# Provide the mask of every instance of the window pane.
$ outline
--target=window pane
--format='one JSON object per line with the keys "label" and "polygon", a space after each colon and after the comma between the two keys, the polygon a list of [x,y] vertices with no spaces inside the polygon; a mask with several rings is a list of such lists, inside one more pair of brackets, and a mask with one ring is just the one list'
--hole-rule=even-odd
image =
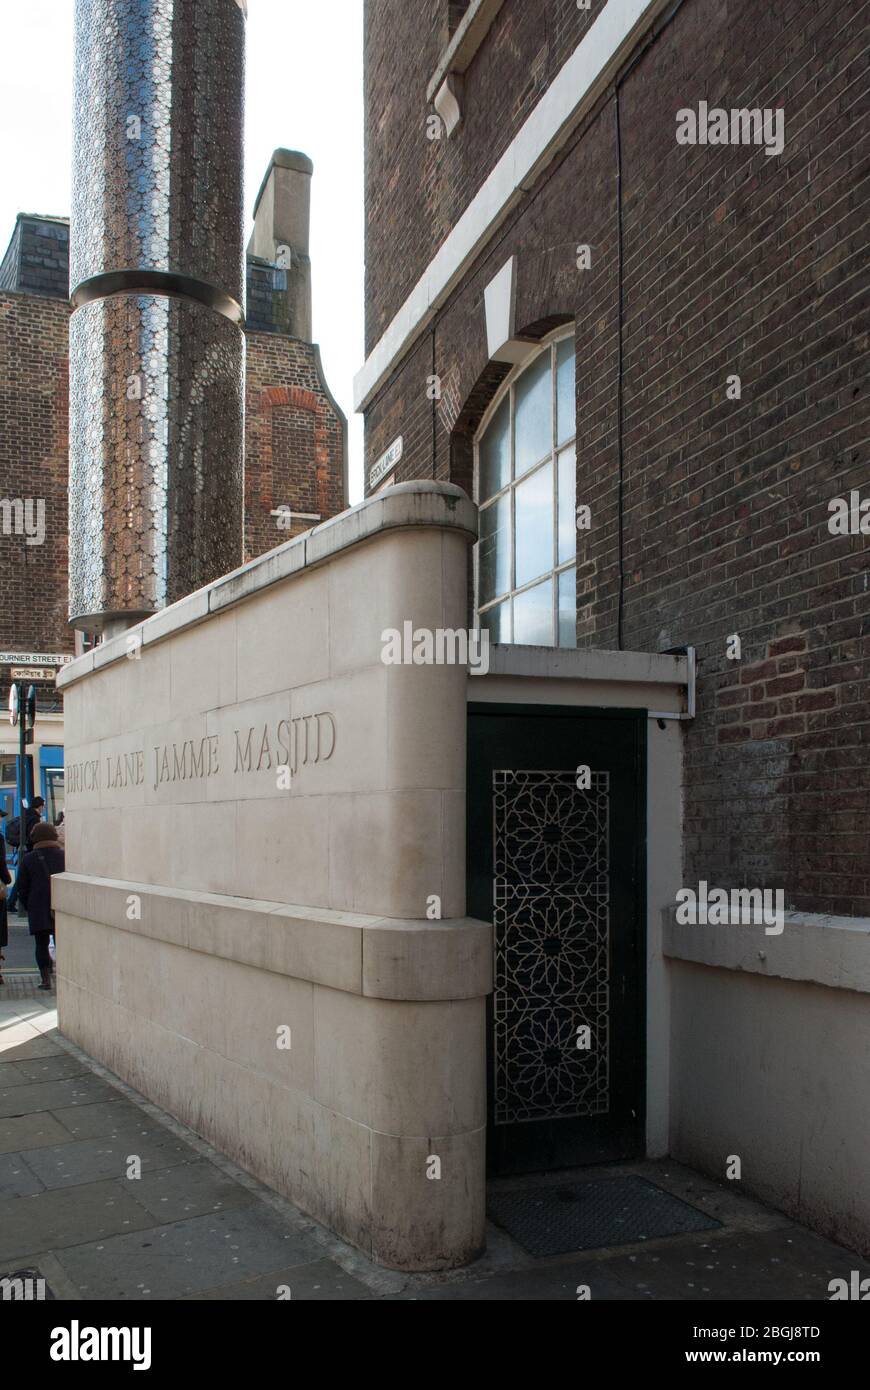
{"label": "window pane", "polygon": [[559,583],[559,647],[576,647],[576,570],[572,569],[561,573],[558,577]]}
{"label": "window pane", "polygon": [[541,461],[552,448],[552,390],[551,351],[543,352],[536,361],[517,381],[515,389],[516,411],[515,469],[517,478],[535,463]]}
{"label": "window pane", "polygon": [[573,437],[576,431],[575,412],[576,404],[575,381],[575,342],[572,337],[560,342],[557,346],[557,443],[561,443]]}
{"label": "window pane", "polygon": [[481,605],[510,590],[510,496],[506,495],[479,512],[480,538],[478,549],[479,561],[479,588],[478,601]]}
{"label": "window pane", "polygon": [[553,581],[551,579],[517,596],[513,599],[514,610],[514,643],[526,645],[553,645]]}
{"label": "window pane", "polygon": [[509,414],[511,405],[507,395],[490,422],[479,448],[479,501],[483,502],[506,485],[510,478],[510,421]]}
{"label": "window pane", "polygon": [[516,510],[516,586],[520,587],[553,568],[554,538],[553,464],[548,462],[515,488]]}
{"label": "window pane", "polygon": [[558,563],[561,564],[576,556],[576,455],[573,445],[560,454],[558,460]]}
{"label": "window pane", "polygon": [[490,641],[494,643],[509,643],[511,639],[511,624],[510,599],[501,603],[479,615],[481,629],[487,630],[490,635]]}

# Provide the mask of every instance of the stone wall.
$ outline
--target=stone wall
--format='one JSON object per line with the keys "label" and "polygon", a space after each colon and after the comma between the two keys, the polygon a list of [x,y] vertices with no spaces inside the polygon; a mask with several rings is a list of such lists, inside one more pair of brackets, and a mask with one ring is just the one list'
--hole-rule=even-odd
{"label": "stone wall", "polygon": [[[829,1237],[870,1254],[870,1191],[865,1176],[870,1137],[870,1110],[865,1103],[870,1034],[870,927],[845,919],[787,913],[781,935],[766,935],[754,926],[677,926],[671,912],[665,930],[665,953],[669,957],[671,1020],[671,1155],[722,1180],[729,1179]],[[734,1172],[733,1158],[740,1159],[740,1174]]]}
{"label": "stone wall", "polygon": [[[475,510],[456,488],[409,486],[357,507],[175,605],[75,662],[62,674],[67,732],[67,873],[53,881],[58,921],[58,1004],[61,1031],[240,1163],[383,1263],[409,1269],[447,1267],[471,1259],[484,1244],[485,997],[491,986],[491,928],[465,918],[465,666],[387,666],[381,661],[383,629],[401,627],[407,616],[432,629],[463,626],[468,543],[476,532]],[[441,916],[428,920],[434,894]]]}

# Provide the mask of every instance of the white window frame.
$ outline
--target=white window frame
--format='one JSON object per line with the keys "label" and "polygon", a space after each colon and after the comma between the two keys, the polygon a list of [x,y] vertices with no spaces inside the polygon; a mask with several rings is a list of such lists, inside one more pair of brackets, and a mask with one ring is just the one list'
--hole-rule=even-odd
{"label": "white window frame", "polygon": [[[475,626],[480,628],[480,615],[509,600],[511,604],[511,645],[517,645],[514,634],[513,599],[551,579],[553,592],[553,650],[560,650],[559,635],[559,575],[578,567],[577,550],[569,560],[558,563],[558,457],[573,445],[575,461],[575,479],[577,466],[577,429],[576,414],[574,434],[558,444],[556,348],[560,342],[577,337],[574,323],[561,326],[541,339],[538,350],[513,369],[499,387],[483,416],[474,437],[473,454],[473,486],[475,503],[483,510],[496,505],[499,499],[510,495],[511,560],[509,589],[486,602],[481,608],[479,604],[479,543],[475,545],[473,570]],[[553,466],[553,566],[525,584],[516,586],[516,489],[549,463]],[[519,480],[515,475],[515,384],[546,353],[551,356],[552,416],[551,450],[523,473]],[[494,416],[501,407],[506,397],[509,397],[510,476],[507,484],[481,503],[479,454],[480,444]]]}

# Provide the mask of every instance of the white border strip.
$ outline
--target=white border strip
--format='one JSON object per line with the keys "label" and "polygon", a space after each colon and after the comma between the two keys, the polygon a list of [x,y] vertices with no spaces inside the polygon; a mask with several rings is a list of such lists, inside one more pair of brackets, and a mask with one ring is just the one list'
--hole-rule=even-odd
{"label": "white border strip", "polygon": [[602,93],[642,32],[648,28],[672,0],[609,0],[544,94],[449,235],[354,379],[355,411],[364,410],[401,355],[410,347],[459,280],[465,269],[568,138],[571,132]]}

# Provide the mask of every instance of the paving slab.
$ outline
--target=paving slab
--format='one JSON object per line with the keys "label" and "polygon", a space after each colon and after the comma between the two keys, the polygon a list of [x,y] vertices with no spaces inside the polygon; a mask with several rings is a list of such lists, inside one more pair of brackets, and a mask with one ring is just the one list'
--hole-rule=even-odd
{"label": "paving slab", "polygon": [[82,1075],[91,1075],[87,1065],[77,1058],[65,1053],[58,1055],[27,1059],[18,1059],[13,1064],[18,1072],[31,1082],[41,1082],[67,1079]]}
{"label": "paving slab", "polygon": [[[7,1031],[26,1023],[32,1027],[38,1023],[38,1031],[45,1031],[47,1026],[56,1027],[56,998],[52,992],[36,991],[29,988],[26,995],[8,990],[4,987],[2,1000],[3,1020],[2,1033],[5,1038]],[[47,1021],[46,1005],[54,1015],[53,1019]]]}
{"label": "paving slab", "polygon": [[580,1288],[588,1289],[590,1300],[707,1302],[734,1301],[823,1301],[829,1298],[828,1282],[835,1277],[847,1278],[855,1268],[867,1277],[870,1266],[857,1255],[793,1224],[773,1231],[721,1233],[703,1240],[696,1235],[652,1242],[650,1248],[633,1253],[603,1251],[551,1261],[536,1261],[533,1265],[480,1278],[471,1267],[466,1278],[458,1274],[432,1286],[409,1287],[396,1297],[401,1301],[451,1301],[578,1300]]}
{"label": "paving slab", "polygon": [[[21,1269],[33,1269],[37,1271],[37,1276],[45,1279],[47,1287],[47,1295],[57,1299],[75,1299],[78,1295],[58,1263],[56,1257],[50,1252],[43,1251],[35,1254],[30,1253],[16,1256],[14,1260],[15,1267]],[[8,1272],[10,1265],[4,1262],[3,1271]]]}
{"label": "paving slab", "polygon": [[26,1162],[47,1189],[66,1187],[108,1179],[118,1179],[135,1183],[141,1180],[128,1178],[127,1171],[129,1160],[134,1157],[140,1158],[142,1173],[190,1162],[196,1158],[195,1151],[168,1131],[144,1138],[138,1137],[129,1141],[101,1138],[68,1142],[60,1145],[30,1149],[26,1153]]}
{"label": "paving slab", "polygon": [[[54,1002],[45,997],[33,1004],[0,998],[0,1270],[39,1268],[58,1299],[244,1301],[577,1301],[579,1288],[588,1287],[593,1301],[810,1301],[828,1298],[831,1278],[870,1277],[870,1263],[798,1225],[787,1216],[745,1195],[738,1184],[712,1180],[668,1159],[510,1180],[510,1185],[570,1184],[595,1176],[637,1174],[719,1219],[723,1229],[535,1260],[502,1230],[489,1225],[485,1256],[466,1270],[430,1275],[405,1275],[382,1269],[262,1185],[133,1091],[53,1033]],[[145,1161],[142,1179],[126,1179],[127,1159],[136,1153]]]}
{"label": "paving slab", "polygon": [[0,995],[4,1001],[27,1001],[31,1004],[43,998],[56,999],[56,994],[54,990],[47,992],[42,990],[39,974],[33,969],[27,973],[10,978],[6,973],[4,985],[0,989]]}
{"label": "paving slab", "polygon": [[119,1092],[94,1075],[84,1075],[65,1080],[28,1083],[0,1089],[0,1118],[42,1111],[59,1110],[100,1100],[108,1101],[119,1097]]}
{"label": "paving slab", "polygon": [[7,1020],[0,1027],[0,1056],[4,1061],[9,1060],[7,1053],[25,1044],[39,1041],[42,1035],[41,1031],[26,1019],[20,1018],[8,1019],[8,1003],[3,1000],[4,1016]]}
{"label": "paving slab", "polygon": [[3,1059],[0,1063],[0,1092],[12,1086],[22,1086],[30,1081],[64,1081],[76,1076],[90,1076],[89,1069],[75,1058],[62,1051],[60,1056],[35,1056],[35,1058],[22,1058],[14,1062],[10,1062],[10,1054],[4,1051]]}
{"label": "paving slab", "polygon": [[286,1223],[267,1207],[257,1205],[235,1211],[212,1214],[84,1244],[57,1252],[60,1263],[84,1299],[144,1300],[181,1298],[191,1293],[239,1282],[245,1278],[313,1262],[321,1252],[313,1239],[288,1229]]}
{"label": "paving slab", "polygon": [[187,1296],[186,1301],[358,1301],[375,1298],[374,1293],[364,1284],[331,1260],[325,1259],[309,1264],[289,1267],[255,1279]]}
{"label": "paving slab", "polygon": [[27,1040],[7,1045],[5,1033],[0,1028],[0,1060],[4,1063],[56,1056],[65,1057],[69,1055],[64,1048],[48,1036],[33,1032]]}
{"label": "paving slab", "polygon": [[166,1132],[166,1127],[138,1106],[124,1099],[118,1094],[115,1100],[97,1102],[59,1110],[55,1115],[72,1137],[79,1139],[106,1137],[141,1138]]}
{"label": "paving slab", "polygon": [[27,1166],[20,1154],[12,1152],[0,1155],[0,1198],[30,1196],[43,1190],[43,1185]]}
{"label": "paving slab", "polygon": [[60,1121],[47,1113],[33,1112],[19,1117],[0,1119],[0,1154],[27,1149],[33,1149],[71,1141],[73,1137]]}
{"label": "paving slab", "polygon": [[257,1195],[226,1175],[211,1162],[204,1159],[165,1169],[152,1175],[145,1175],[135,1183],[134,1195],[139,1203],[162,1223],[191,1218],[211,1212],[247,1206],[258,1200]]}
{"label": "paving slab", "polygon": [[449,1282],[428,1286],[423,1282],[413,1282],[401,1293],[388,1297],[386,1301],[577,1301],[580,1297],[578,1287],[590,1287],[592,1300],[620,1300],[626,1297],[624,1287],[618,1278],[606,1269],[596,1271],[594,1289],[590,1284],[589,1267],[583,1263],[566,1263],[558,1266],[531,1267],[495,1274],[488,1278],[476,1276],[472,1267],[468,1273]]}
{"label": "paving slab", "polygon": [[72,1188],[42,1192],[34,1196],[0,1200],[0,1259],[7,1259],[24,1253],[45,1250],[57,1251],[65,1247],[144,1228],[153,1222],[153,1218],[115,1182],[106,1181]]}
{"label": "paving slab", "polygon": [[9,1062],[4,1060],[0,1064],[0,1090],[4,1090],[13,1086],[23,1084],[31,1079],[24,1074],[16,1063]]}

